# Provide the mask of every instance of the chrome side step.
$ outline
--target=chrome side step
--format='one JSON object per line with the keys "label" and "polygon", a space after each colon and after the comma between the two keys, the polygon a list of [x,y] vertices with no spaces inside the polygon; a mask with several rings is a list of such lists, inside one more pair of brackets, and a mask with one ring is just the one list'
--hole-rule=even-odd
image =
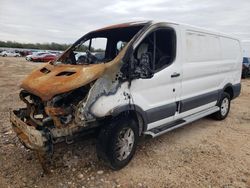
{"label": "chrome side step", "polygon": [[186,117],[182,119],[174,121],[175,122],[168,123],[163,125],[149,130],[145,132],[144,131],[144,135],[149,135],[153,137],[156,137],[161,135],[165,133],[175,129],[183,126],[194,121],[209,115],[218,111],[219,111],[220,108],[216,106],[213,107],[208,109],[194,114]]}

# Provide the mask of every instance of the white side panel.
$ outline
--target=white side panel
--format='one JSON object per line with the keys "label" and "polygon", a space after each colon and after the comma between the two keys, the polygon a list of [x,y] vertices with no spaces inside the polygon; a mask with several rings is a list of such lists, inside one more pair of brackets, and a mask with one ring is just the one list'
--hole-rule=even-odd
{"label": "white side panel", "polygon": [[183,62],[183,72],[182,91],[182,95],[181,99],[185,99],[202,94],[220,89],[221,89],[228,83],[234,84],[239,82],[240,77],[239,72],[240,72],[239,63],[241,58],[240,47],[239,41],[233,39],[201,32],[197,31],[187,31],[183,30],[183,34],[185,39],[183,41],[184,53],[186,61]]}
{"label": "white side panel", "polygon": [[[222,70],[228,70],[228,74],[224,75],[226,79],[231,81],[232,84],[235,84],[240,83],[241,77],[242,62],[243,60],[240,42],[239,41],[224,37],[220,37],[221,42],[222,54],[222,60],[225,66]],[[227,64],[230,64],[230,69],[226,69],[225,67],[228,67]],[[225,78],[223,81],[226,82]]]}
{"label": "white side panel", "polygon": [[194,62],[213,61],[217,61],[221,59],[220,40],[218,36],[191,31],[187,31],[185,37],[186,35],[186,62]]}

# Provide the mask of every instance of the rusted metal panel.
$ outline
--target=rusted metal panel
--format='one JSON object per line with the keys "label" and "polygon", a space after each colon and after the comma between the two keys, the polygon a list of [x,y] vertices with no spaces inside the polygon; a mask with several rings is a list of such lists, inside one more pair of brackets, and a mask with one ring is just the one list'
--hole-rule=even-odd
{"label": "rusted metal panel", "polygon": [[68,113],[64,110],[66,109],[61,108],[51,107],[47,106],[46,108],[45,106],[45,110],[46,114],[51,115],[49,116],[64,115]]}
{"label": "rusted metal panel", "polygon": [[[77,88],[83,86],[100,77],[103,73],[106,67],[105,63],[94,65],[69,65],[65,64],[55,65],[48,64],[43,66],[50,71],[48,74],[41,72],[41,68],[34,71],[22,81],[21,88],[25,89],[25,90],[38,96],[44,101],[46,101],[50,99],[57,94],[63,93]],[[65,75],[61,76],[57,75],[65,71],[74,72],[74,74],[67,76]]]}
{"label": "rusted metal panel", "polygon": [[15,112],[11,112],[10,116],[10,120],[12,123],[13,130],[15,131],[18,137],[25,146],[31,149],[36,150],[44,150],[46,140],[47,140],[42,134],[42,132],[36,129],[35,128],[34,126],[30,126],[17,117],[14,113]]}

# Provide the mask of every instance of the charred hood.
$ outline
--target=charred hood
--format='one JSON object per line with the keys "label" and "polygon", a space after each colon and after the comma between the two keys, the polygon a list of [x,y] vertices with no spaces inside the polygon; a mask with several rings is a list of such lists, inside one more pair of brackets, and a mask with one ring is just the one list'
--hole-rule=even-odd
{"label": "charred hood", "polygon": [[21,87],[27,91],[40,97],[44,101],[50,100],[55,95],[67,92],[85,85],[99,78],[105,71],[106,67],[104,63],[99,64],[87,65],[74,65],[62,64],[54,65],[49,63],[45,65],[45,66],[34,71],[22,81]]}

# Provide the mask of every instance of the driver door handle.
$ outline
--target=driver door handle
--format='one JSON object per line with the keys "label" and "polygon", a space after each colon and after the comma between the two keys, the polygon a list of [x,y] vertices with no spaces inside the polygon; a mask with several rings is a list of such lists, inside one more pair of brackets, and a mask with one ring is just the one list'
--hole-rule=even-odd
{"label": "driver door handle", "polygon": [[171,76],[171,78],[178,77],[180,76],[180,73],[174,72]]}

